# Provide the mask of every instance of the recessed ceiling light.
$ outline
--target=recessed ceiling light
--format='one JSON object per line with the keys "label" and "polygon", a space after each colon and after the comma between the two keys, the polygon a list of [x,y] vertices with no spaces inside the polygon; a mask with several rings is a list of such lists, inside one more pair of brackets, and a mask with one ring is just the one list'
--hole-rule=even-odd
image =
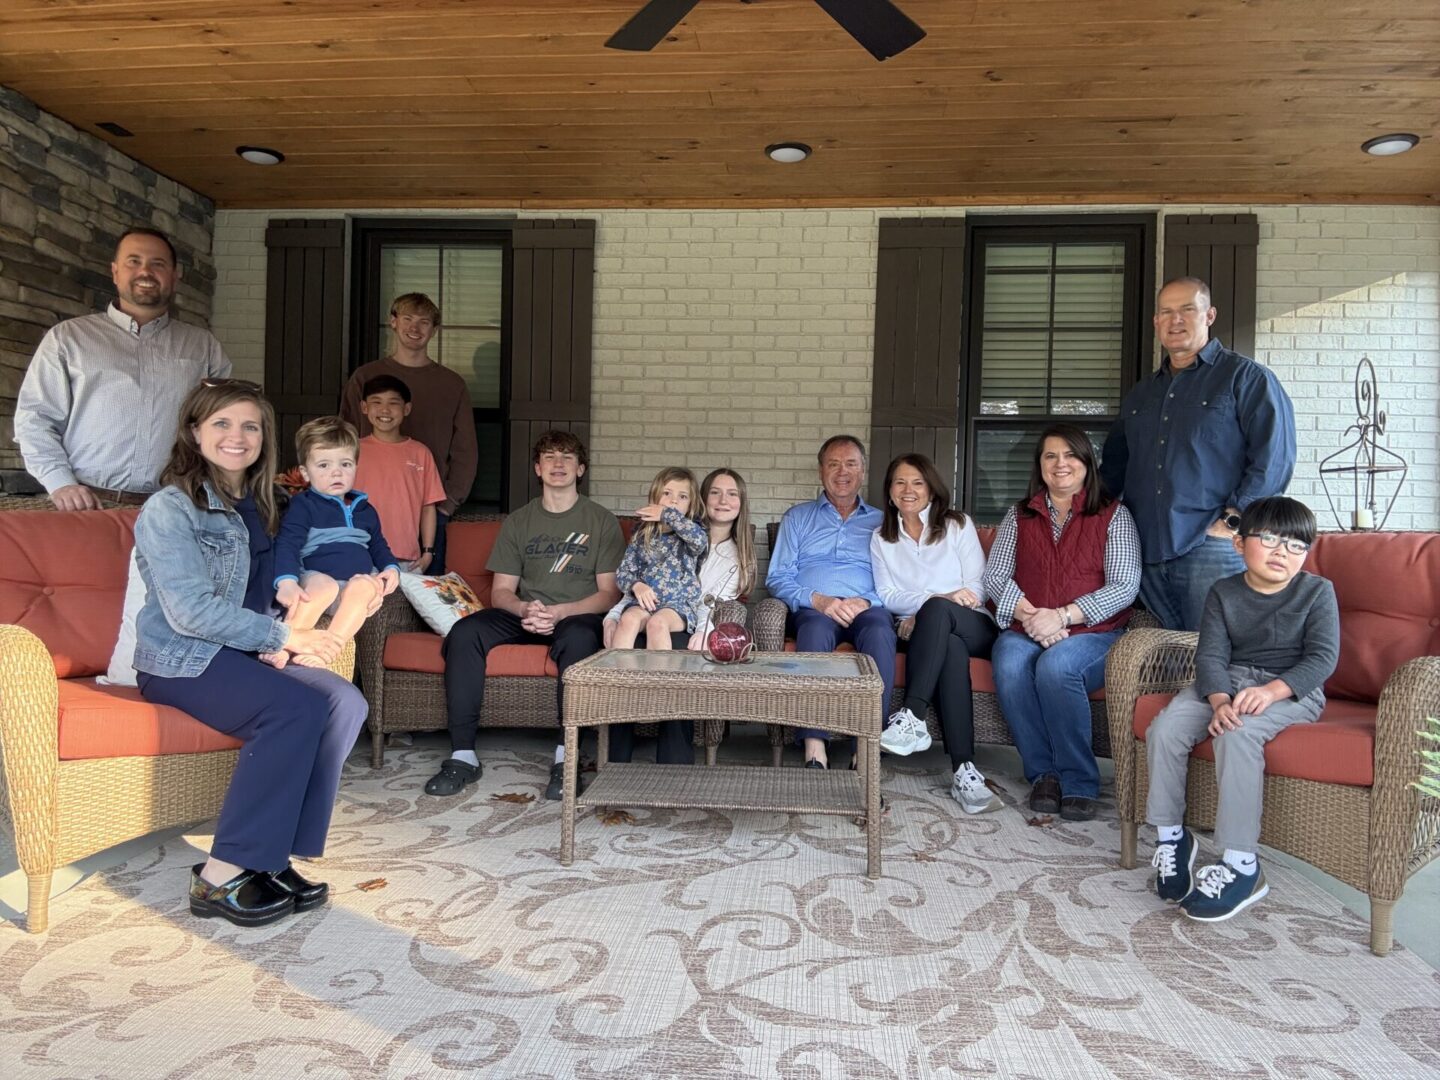
{"label": "recessed ceiling light", "polygon": [[235,152],[244,160],[250,163],[260,165],[277,165],[285,161],[285,155],[277,150],[255,146],[238,146]]}
{"label": "recessed ceiling light", "polygon": [[765,152],[769,158],[777,162],[786,163],[796,163],[804,160],[809,157],[812,151],[810,146],[797,142],[784,142],[767,146]]}
{"label": "recessed ceiling light", "polygon": [[1419,143],[1419,138],[1416,134],[1404,133],[1395,133],[1372,138],[1363,143],[1361,147],[1362,151],[1375,156],[1391,156],[1405,152],[1415,147]]}

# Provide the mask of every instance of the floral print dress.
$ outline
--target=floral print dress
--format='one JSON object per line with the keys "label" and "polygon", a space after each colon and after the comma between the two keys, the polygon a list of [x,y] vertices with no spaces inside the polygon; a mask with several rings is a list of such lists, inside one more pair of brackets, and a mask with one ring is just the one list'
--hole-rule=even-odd
{"label": "floral print dress", "polygon": [[638,604],[632,592],[634,584],[642,581],[653,589],[657,596],[657,609],[668,607],[685,619],[687,630],[694,632],[703,620],[704,612],[697,568],[698,561],[708,548],[708,532],[706,527],[669,506],[662,511],[661,520],[671,531],[652,538],[647,544],[637,536],[629,544],[617,573],[617,584],[624,594],[621,611]]}

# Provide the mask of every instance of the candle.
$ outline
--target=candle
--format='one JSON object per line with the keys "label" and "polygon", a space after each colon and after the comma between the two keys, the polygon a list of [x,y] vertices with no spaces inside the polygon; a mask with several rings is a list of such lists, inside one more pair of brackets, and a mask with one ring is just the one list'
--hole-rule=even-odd
{"label": "candle", "polygon": [[1353,528],[1357,530],[1365,530],[1374,528],[1374,517],[1373,510],[1367,507],[1356,508],[1353,517],[1354,521]]}

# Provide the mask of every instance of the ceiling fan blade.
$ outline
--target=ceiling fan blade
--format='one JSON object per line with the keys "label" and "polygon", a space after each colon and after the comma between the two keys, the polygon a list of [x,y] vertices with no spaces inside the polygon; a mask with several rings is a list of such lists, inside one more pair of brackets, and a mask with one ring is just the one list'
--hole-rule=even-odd
{"label": "ceiling fan blade", "polygon": [[695,7],[699,0],[651,0],[642,8],[605,42],[605,47],[629,51],[650,51]]}
{"label": "ceiling fan blade", "polygon": [[926,36],[926,32],[889,0],[815,0],[828,14],[876,59],[882,61],[911,47]]}

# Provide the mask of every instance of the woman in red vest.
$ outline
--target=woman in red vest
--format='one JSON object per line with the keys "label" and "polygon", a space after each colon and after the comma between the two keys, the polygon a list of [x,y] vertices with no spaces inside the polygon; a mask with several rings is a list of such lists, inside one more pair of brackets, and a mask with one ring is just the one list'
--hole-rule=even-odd
{"label": "woman in red vest", "polygon": [[985,577],[986,593],[995,602],[998,624],[1009,627],[994,643],[991,660],[998,699],[1021,756],[1026,778],[1033,784],[1028,806],[1038,813],[1057,813],[1068,821],[1092,819],[1099,792],[1098,767],[1091,748],[1092,724],[1088,695],[1103,686],[1106,654],[1127,623],[1142,573],[1138,534],[1128,510],[1107,495],[1099,478],[1094,449],[1083,429],[1067,423],[1047,427],[1037,442],[1027,495],[1006,513],[989,554]]}

